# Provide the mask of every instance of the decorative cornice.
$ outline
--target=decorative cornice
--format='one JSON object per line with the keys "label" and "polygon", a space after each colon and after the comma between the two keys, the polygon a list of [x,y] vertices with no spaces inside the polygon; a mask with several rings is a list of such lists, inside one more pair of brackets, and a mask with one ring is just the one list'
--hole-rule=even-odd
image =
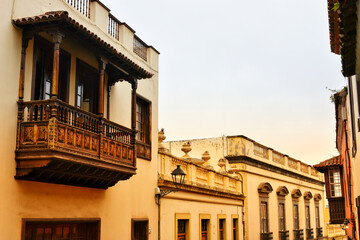
{"label": "decorative cornice", "polygon": [[273,190],[272,186],[267,182],[264,182],[260,184],[258,188],[258,192],[261,193],[268,194],[272,192]]}
{"label": "decorative cornice", "polygon": [[302,195],[301,191],[298,189],[294,189],[291,194],[292,198],[300,198]]}
{"label": "decorative cornice", "polygon": [[287,190],[286,186],[280,186],[276,189],[278,190],[276,191],[278,196],[287,196],[289,193],[288,188]]}
{"label": "decorative cornice", "polygon": [[[233,192],[228,191],[226,192],[215,189],[206,188],[198,186],[186,184],[184,184],[183,186],[182,184],[180,191],[190,192],[209,195],[217,197],[227,198],[239,200],[244,200],[245,196],[242,194],[237,194]],[[160,179],[158,181],[158,185],[160,188],[169,189],[174,189],[174,185],[172,181]]]}
{"label": "decorative cornice", "polygon": [[248,165],[256,167],[263,169],[280,174],[297,179],[322,186],[324,185],[324,182],[319,180],[314,179],[292,171],[278,167],[268,163],[263,162],[253,158],[246,156],[242,155],[244,156],[226,156],[226,158],[229,162],[229,164],[242,163],[248,164]]}

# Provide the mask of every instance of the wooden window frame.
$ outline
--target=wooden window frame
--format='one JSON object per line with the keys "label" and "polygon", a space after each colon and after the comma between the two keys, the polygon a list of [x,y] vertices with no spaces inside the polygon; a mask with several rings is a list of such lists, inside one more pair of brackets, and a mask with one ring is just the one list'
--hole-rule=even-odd
{"label": "wooden window frame", "polygon": [[[93,72],[90,74],[95,74],[93,75],[98,77],[94,79],[96,85],[98,89],[99,85],[99,70],[88,63],[78,58],[76,58],[76,69],[75,74],[76,78],[75,85],[75,93],[74,91],[75,99],[75,106],[78,108],[83,109],[83,107],[82,102],[79,107],[79,105],[77,95],[78,97],[78,87],[80,82],[79,75],[79,66],[81,66],[81,68],[85,69],[90,72]],[[91,95],[94,102],[93,111],[89,110],[88,112],[95,114],[98,114],[99,98],[99,92],[94,90],[95,95]],[[85,95],[84,94],[84,86],[82,90],[82,95]]]}
{"label": "wooden window frame", "polygon": [[[311,227],[311,212],[310,203],[309,201],[305,201],[304,203],[305,219],[305,227],[306,229],[310,229]],[[308,212],[307,210],[308,208]]]}
{"label": "wooden window frame", "polygon": [[92,223],[97,224],[97,228],[98,228],[97,232],[97,236],[95,236],[96,240],[100,240],[101,224],[101,219],[99,218],[23,218],[22,221],[21,240],[25,240],[25,236],[26,226],[28,223],[37,224],[35,223],[42,224],[48,224],[75,223]]}
{"label": "wooden window frame", "polygon": [[[284,231],[288,230],[286,228],[286,209],[285,198],[278,198],[278,214],[279,226],[279,231]],[[283,206],[283,225],[284,229],[282,229],[280,228],[281,226],[280,209],[280,205],[282,204]]]}
{"label": "wooden window frame", "polygon": [[207,240],[210,240],[211,238],[211,215],[209,214],[199,214],[199,239],[201,240],[202,238],[202,220],[208,220],[207,227]]}
{"label": "wooden window frame", "polygon": [[[259,201],[259,205],[260,227],[260,234],[263,233],[269,233],[270,232],[269,219],[269,198],[266,194],[266,196],[262,195],[264,196],[260,196]],[[262,211],[261,210],[262,203],[266,203],[265,222],[266,220],[266,231],[264,232],[263,231],[264,226],[263,225]]]}
{"label": "wooden window frame", "polygon": [[226,214],[218,214],[217,217],[217,231],[218,239],[220,239],[220,220],[221,220],[225,221],[223,223],[223,230],[222,228],[223,235],[223,239],[225,240],[227,239],[227,235],[226,232],[227,234],[226,221],[227,223],[226,218]]}
{"label": "wooden window frame", "polygon": [[[139,104],[143,106],[145,106],[145,111],[142,115],[146,118],[146,121],[142,122],[140,122],[140,125],[145,125],[141,128],[144,128],[144,135],[143,139],[139,139],[137,134],[136,139],[139,143],[140,142],[150,145],[151,145],[151,101],[137,94],[136,97],[136,101],[137,105]],[[138,131],[139,131],[137,125],[139,121],[138,120],[138,107],[136,107],[137,120],[136,129]]]}
{"label": "wooden window frame", "polygon": [[[240,225],[239,215],[237,214],[232,214],[231,217],[231,230],[232,230],[231,232],[232,240],[239,240],[240,238],[239,223]],[[234,220],[238,221],[237,222],[235,229],[234,227]],[[234,234],[234,229],[235,231],[235,237]]]}
{"label": "wooden window frame", "polygon": [[178,240],[178,220],[187,220],[186,225],[186,235],[185,239],[188,240],[190,240],[191,228],[190,222],[191,218],[191,217],[190,213],[175,213],[175,220],[174,239]]}
{"label": "wooden window frame", "polygon": [[[292,203],[293,213],[293,228],[294,230],[298,230],[302,229],[300,227],[300,211],[299,207],[300,205],[298,199],[293,199]],[[295,214],[295,204],[297,207],[297,213]],[[295,216],[296,214],[297,216],[297,222]]]}
{"label": "wooden window frame", "polygon": [[134,232],[134,228],[135,230],[134,226],[136,222],[146,222],[147,224],[146,235],[146,239],[149,239],[149,219],[147,218],[134,218],[132,219],[131,220],[131,240],[134,240],[135,239]]}
{"label": "wooden window frame", "polygon": [[[343,193],[342,178],[342,170],[341,172],[340,168],[329,168],[328,171],[329,194],[329,198],[336,198],[343,197]],[[339,174],[339,182],[337,183],[331,181],[331,172],[338,172]],[[335,187],[334,190],[334,196],[332,193],[332,188],[333,184],[334,186],[336,185],[340,186],[340,191],[341,195],[339,196],[335,196]]]}

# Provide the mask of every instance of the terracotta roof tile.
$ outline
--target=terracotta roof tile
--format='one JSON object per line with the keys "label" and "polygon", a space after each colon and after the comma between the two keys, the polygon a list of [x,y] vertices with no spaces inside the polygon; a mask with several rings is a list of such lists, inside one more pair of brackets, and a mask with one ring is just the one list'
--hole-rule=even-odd
{"label": "terracotta roof tile", "polygon": [[343,162],[340,156],[336,156],[336,157],[331,158],[327,160],[323,161],[318,164],[314,165],[313,167],[318,170],[324,169],[335,166],[342,166],[343,164]]}
{"label": "terracotta roof tile", "polygon": [[81,31],[86,34],[90,36],[93,40],[99,43],[108,51],[115,55],[123,61],[130,67],[137,71],[137,72],[141,74],[140,78],[150,78],[153,74],[147,71],[138,65],[122,53],[118,51],[110,44],[106,42],[94,33],[89,30],[84,26],[69,16],[67,11],[55,11],[51,12],[47,12],[41,15],[31,17],[27,17],[13,20],[13,23],[20,28],[33,27],[34,24],[50,23],[53,21],[60,21],[62,20]]}

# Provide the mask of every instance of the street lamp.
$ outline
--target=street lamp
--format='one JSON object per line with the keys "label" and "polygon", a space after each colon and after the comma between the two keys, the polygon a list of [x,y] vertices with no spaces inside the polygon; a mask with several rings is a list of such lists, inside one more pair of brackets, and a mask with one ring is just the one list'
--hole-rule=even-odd
{"label": "street lamp", "polygon": [[155,189],[156,203],[158,206],[158,240],[160,240],[161,239],[160,234],[161,233],[160,228],[160,216],[161,218],[160,211],[160,198],[172,192],[176,192],[180,190],[181,187],[184,183],[186,173],[180,168],[180,165],[177,165],[177,168],[171,173],[173,182],[174,186],[175,184],[175,189],[169,189],[163,190],[158,187]]}
{"label": "street lamp", "polygon": [[173,170],[172,174],[171,172],[173,184],[175,185],[175,189],[169,189],[163,190],[159,188],[156,189],[156,194],[159,198],[164,196],[172,192],[176,192],[180,190],[181,187],[184,183],[186,173],[180,168],[180,165],[177,165],[177,168]]}

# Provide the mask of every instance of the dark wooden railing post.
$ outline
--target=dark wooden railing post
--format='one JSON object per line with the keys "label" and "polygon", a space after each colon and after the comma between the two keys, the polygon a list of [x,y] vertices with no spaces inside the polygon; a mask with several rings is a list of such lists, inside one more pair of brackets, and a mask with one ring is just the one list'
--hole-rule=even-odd
{"label": "dark wooden railing post", "polygon": [[31,37],[29,34],[24,32],[23,35],[22,41],[21,60],[20,70],[19,85],[19,101],[23,101],[24,93],[24,86],[25,68],[26,52],[27,46],[28,48],[28,43]]}
{"label": "dark wooden railing post", "polygon": [[101,58],[100,57],[98,61],[99,65],[99,96],[98,103],[99,101],[98,110],[98,114],[102,116],[104,115],[104,75],[107,62],[103,59]]}
{"label": "dark wooden railing post", "polygon": [[133,157],[134,167],[136,163],[136,123],[136,104],[136,93],[138,82],[137,82],[138,80],[134,78],[132,82],[131,81],[132,89],[132,95],[131,114],[131,128],[133,132],[131,140],[131,144],[133,145]]}

